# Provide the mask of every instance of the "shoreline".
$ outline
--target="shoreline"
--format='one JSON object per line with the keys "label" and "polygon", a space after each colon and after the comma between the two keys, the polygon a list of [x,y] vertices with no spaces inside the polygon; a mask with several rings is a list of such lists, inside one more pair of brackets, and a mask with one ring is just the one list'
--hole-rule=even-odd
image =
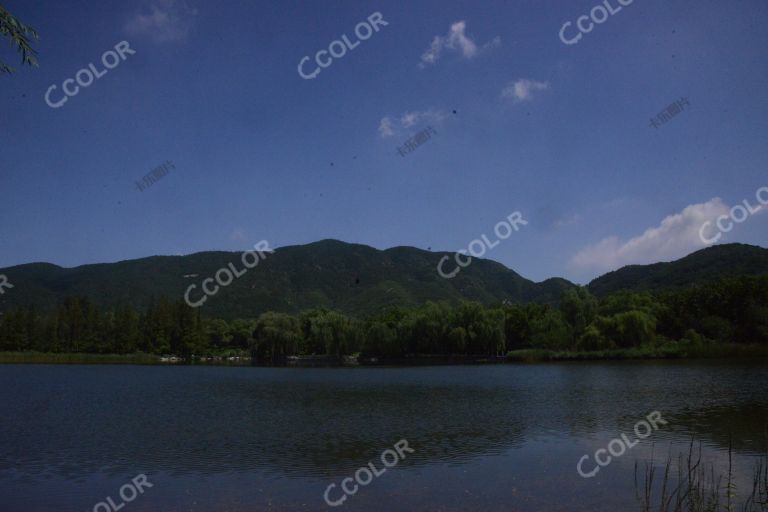
{"label": "shoreline", "polygon": [[0,364],[113,364],[183,366],[243,366],[311,368],[316,367],[352,367],[425,366],[502,364],[518,364],[581,361],[631,361],[768,358],[768,347],[749,344],[705,345],[644,347],[598,351],[560,351],[540,349],[523,349],[511,351],[504,356],[454,356],[422,354],[398,358],[363,358],[347,355],[342,362],[323,356],[302,356],[292,358],[281,364],[254,361],[246,356],[232,362],[226,358],[188,361],[184,360],[168,361],[163,356],[143,353],[127,354],[52,353],[30,351],[24,352],[0,352]]}

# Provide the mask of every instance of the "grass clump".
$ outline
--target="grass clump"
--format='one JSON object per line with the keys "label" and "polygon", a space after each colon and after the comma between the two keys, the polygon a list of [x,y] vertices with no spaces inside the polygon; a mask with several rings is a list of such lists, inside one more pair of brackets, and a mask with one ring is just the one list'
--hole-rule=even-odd
{"label": "grass clump", "polygon": [[636,496],[643,512],[768,512],[768,456],[763,457],[755,464],[751,487],[740,493],[733,479],[732,446],[729,442],[727,474],[717,474],[713,464],[707,466],[702,463],[701,457],[702,451],[700,442],[697,449],[692,439],[687,455],[679,454],[675,464],[670,456],[666,461],[661,475],[657,475],[657,468],[652,460],[645,463],[642,484],[638,483],[639,467],[635,461],[635,480]]}

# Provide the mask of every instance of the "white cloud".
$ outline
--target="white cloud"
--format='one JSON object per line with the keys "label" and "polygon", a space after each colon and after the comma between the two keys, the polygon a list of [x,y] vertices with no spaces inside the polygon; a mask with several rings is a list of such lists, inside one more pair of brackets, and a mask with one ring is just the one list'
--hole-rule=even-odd
{"label": "white cloud", "polygon": [[404,113],[401,117],[400,121],[402,128],[408,128],[416,124],[426,122],[440,122],[446,118],[447,114],[441,111],[437,111],[433,109],[422,111],[413,111]]}
{"label": "white cloud", "polygon": [[477,52],[477,46],[472,40],[465,35],[466,24],[464,21],[460,21],[453,24],[450,29],[446,47],[450,49],[460,49],[465,58],[471,58],[475,56]]}
{"label": "white cloud", "polygon": [[421,58],[422,62],[420,65],[423,67],[425,63],[428,64],[434,64],[439,57],[442,50],[443,44],[444,46],[443,39],[439,36],[435,36],[430,48],[422,54]]}
{"label": "white cloud", "polygon": [[392,123],[391,119],[387,116],[381,119],[380,124],[378,129],[381,137],[390,137],[394,135],[394,132],[392,128]]}
{"label": "white cloud", "polygon": [[581,249],[570,261],[571,268],[603,272],[617,269],[623,266],[633,264],[645,264],[678,259],[696,250],[702,249],[705,245],[700,237],[700,230],[705,221],[712,221],[720,215],[728,215],[729,209],[720,198],[714,198],[708,202],[688,206],[680,213],[665,217],[659,226],[648,229],[641,235],[624,242],[615,236],[606,238],[597,243]]}
{"label": "white cloud", "polygon": [[417,123],[419,116],[418,112],[406,112],[401,118],[401,124],[406,128],[411,126]]}
{"label": "white cloud", "polygon": [[432,108],[422,111],[408,111],[402,114],[398,121],[393,121],[389,115],[381,119],[378,130],[381,137],[386,138],[399,134],[400,130],[407,129],[418,124],[439,123],[448,117],[447,113]]}
{"label": "white cloud", "polygon": [[184,40],[194,24],[194,19],[198,12],[196,8],[190,7],[186,0],[155,0],[149,5],[148,12],[137,13],[125,25],[125,31],[134,36],[145,36],[157,43],[174,42]]}
{"label": "white cloud", "polygon": [[[437,63],[444,49],[459,51],[463,57],[470,59],[476,56],[479,51],[477,44],[471,38],[466,35],[466,22],[462,20],[452,24],[446,36],[435,36],[429,48],[422,54],[419,66],[423,68],[427,65],[431,65]],[[482,46],[483,50],[499,46],[501,42],[500,36],[496,36],[493,40]]]}
{"label": "white cloud", "polygon": [[549,83],[526,79],[520,79],[514,82],[510,82],[502,91],[500,96],[505,97],[510,97],[515,99],[515,101],[526,101],[531,100],[534,91],[549,90]]}

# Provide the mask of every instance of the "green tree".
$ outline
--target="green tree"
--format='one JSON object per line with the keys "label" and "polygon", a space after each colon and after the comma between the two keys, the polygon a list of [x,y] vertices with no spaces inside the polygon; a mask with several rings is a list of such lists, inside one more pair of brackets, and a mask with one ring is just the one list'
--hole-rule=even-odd
{"label": "green tree", "polygon": [[352,333],[351,323],[347,317],[337,312],[327,312],[315,321],[314,328],[318,337],[323,340],[325,347],[325,353],[338,359],[344,355],[350,353],[350,337]]}
{"label": "green tree", "polygon": [[618,335],[614,341],[621,347],[638,347],[645,344],[649,344],[654,341],[656,332],[656,319],[651,315],[642,311],[629,311],[615,316]]}
{"label": "green tree", "polygon": [[571,328],[564,318],[562,313],[558,310],[554,309],[548,309],[543,315],[532,320],[530,325],[531,333],[531,343],[533,347],[551,350],[562,350],[571,348],[573,336]]}
{"label": "green tree", "polygon": [[475,355],[496,355],[504,352],[505,344],[505,323],[503,310],[497,309],[489,310],[476,302],[464,302],[457,308],[455,322],[456,326],[463,328],[466,333],[466,354]]}
{"label": "green tree", "polygon": [[298,319],[285,313],[267,312],[259,316],[255,326],[251,348],[251,352],[254,358],[262,360],[267,360],[273,363],[283,362],[287,355],[295,354],[300,344],[301,336],[301,331]]}
{"label": "green tree", "polygon": [[230,323],[229,338],[229,343],[232,348],[242,350],[248,348],[255,325],[255,321],[240,319],[236,319]]}
{"label": "green tree", "polygon": [[399,357],[403,355],[396,328],[381,320],[370,320],[367,325],[364,332],[365,334],[362,349],[363,355],[368,356]]}
{"label": "green tree", "polygon": [[302,334],[302,342],[299,350],[301,354],[312,355],[316,355],[325,354],[326,348],[326,343],[321,329],[319,326],[320,321],[328,311],[324,309],[313,309],[302,313],[299,318]]}
{"label": "green tree", "polygon": [[208,353],[210,347],[207,338],[204,325],[201,318],[199,309],[190,308],[182,301],[178,301],[172,306],[173,310],[173,327],[171,333],[171,344],[173,352],[177,353],[186,357]]}
{"label": "green tree", "polygon": [[448,335],[448,340],[451,353],[458,354],[463,354],[466,352],[467,338],[467,334],[465,329],[461,327],[452,328]]}
{"label": "green tree", "polygon": [[[16,49],[21,55],[22,65],[26,64],[32,66],[37,66],[36,52],[31,45],[31,39],[38,40],[40,35],[31,27],[24,24],[12,15],[4,8],[0,5],[0,35],[4,36],[9,40],[11,47]],[[0,60],[0,74],[5,73],[12,73],[16,70]]]}
{"label": "green tree", "polygon": [[140,350],[141,339],[140,322],[139,315],[134,309],[127,305],[121,305],[113,315],[114,318],[113,351],[119,353],[132,353]]}
{"label": "green tree", "polygon": [[596,315],[598,306],[597,300],[591,295],[587,289],[583,287],[566,289],[561,296],[560,309],[566,322],[570,325],[573,338],[571,342],[575,345],[576,341],[593,321]]}
{"label": "green tree", "polygon": [[446,303],[439,304],[432,302],[428,303],[410,314],[401,321],[402,330],[407,341],[407,352],[425,354],[444,354],[449,352],[449,347],[445,344],[451,328],[452,311]]}
{"label": "green tree", "polygon": [[576,348],[583,351],[597,351],[611,349],[616,347],[615,343],[606,337],[594,323],[587,327],[579,338]]}
{"label": "green tree", "polygon": [[209,343],[212,349],[220,351],[228,347],[231,341],[230,327],[225,320],[218,319],[214,319],[206,322],[206,332]]}

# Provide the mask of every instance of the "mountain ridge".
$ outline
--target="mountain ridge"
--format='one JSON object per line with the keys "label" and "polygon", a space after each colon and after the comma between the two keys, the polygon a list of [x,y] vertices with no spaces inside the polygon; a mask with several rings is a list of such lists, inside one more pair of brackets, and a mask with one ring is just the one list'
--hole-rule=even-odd
{"label": "mountain ridge", "polygon": [[[321,306],[357,315],[369,314],[390,306],[415,306],[431,300],[454,302],[473,300],[489,305],[505,302],[538,302],[555,305],[563,291],[577,285],[561,277],[552,277],[539,282],[532,281],[494,260],[476,258],[452,279],[444,279],[437,274],[437,263],[445,256],[452,257],[454,253],[399,246],[382,250],[366,245],[326,239],[306,244],[281,247],[266,255],[266,259],[208,299],[201,309],[203,314],[225,318],[247,318],[269,310],[293,313]],[[62,267],[48,262],[34,262],[0,269],[0,274],[6,274],[14,287],[0,296],[0,309],[5,310],[15,306],[32,305],[41,310],[50,310],[68,296],[85,296],[99,305],[115,307],[124,303],[142,309],[160,297],[182,300],[186,289],[194,283],[200,289],[201,281],[231,263],[242,270],[241,252],[203,251],[186,255],[158,255],[110,263],[93,263],[72,267]],[[755,275],[768,273],[768,249],[741,244],[727,244],[706,248],[672,262],[625,266],[594,279],[586,287],[598,297],[623,290],[652,291],[707,282],[728,275]]]}

